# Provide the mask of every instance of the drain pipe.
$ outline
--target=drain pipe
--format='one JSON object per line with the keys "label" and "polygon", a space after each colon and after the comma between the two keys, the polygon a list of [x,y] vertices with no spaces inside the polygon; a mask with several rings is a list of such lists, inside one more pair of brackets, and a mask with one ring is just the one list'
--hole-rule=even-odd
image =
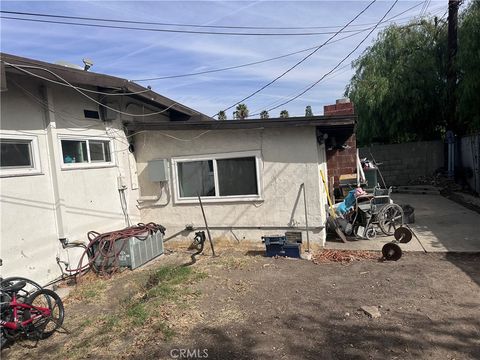
{"label": "drain pipe", "polygon": [[308,232],[309,227],[308,222],[308,215],[306,197],[306,193],[305,184],[303,183],[302,182],[301,187],[303,187],[304,206],[305,222],[306,229],[307,245],[307,252],[310,253],[310,247],[309,230]]}

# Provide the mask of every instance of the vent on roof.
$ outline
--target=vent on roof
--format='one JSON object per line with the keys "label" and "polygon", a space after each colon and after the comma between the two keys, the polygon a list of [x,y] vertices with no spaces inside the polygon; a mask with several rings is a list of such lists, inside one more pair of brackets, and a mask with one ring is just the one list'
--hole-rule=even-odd
{"label": "vent on roof", "polygon": [[84,113],[85,118],[96,119],[100,119],[100,116],[98,111],[92,110],[86,110],[85,108]]}

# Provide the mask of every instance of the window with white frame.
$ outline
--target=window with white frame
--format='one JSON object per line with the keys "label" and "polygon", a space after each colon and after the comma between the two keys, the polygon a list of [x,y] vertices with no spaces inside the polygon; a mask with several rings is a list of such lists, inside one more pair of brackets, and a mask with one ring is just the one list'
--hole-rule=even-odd
{"label": "window with white frame", "polygon": [[3,177],[8,176],[31,175],[41,173],[39,156],[38,141],[36,136],[0,134],[0,175]]}
{"label": "window with white frame", "polygon": [[75,167],[103,166],[112,164],[112,148],[110,139],[98,138],[76,138],[60,137],[60,141],[62,158],[62,163],[64,168]]}
{"label": "window with white frame", "polygon": [[245,200],[261,200],[260,171],[260,157],[258,152],[244,152],[238,153],[207,155],[199,157],[177,158],[172,159],[172,165],[174,173],[174,182],[176,198],[178,202],[196,201],[198,195],[205,197],[206,201],[230,200],[234,201]]}

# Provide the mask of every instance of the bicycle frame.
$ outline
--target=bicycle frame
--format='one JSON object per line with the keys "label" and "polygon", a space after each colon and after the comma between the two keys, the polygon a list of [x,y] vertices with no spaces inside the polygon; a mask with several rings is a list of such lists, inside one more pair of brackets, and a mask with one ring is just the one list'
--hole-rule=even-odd
{"label": "bicycle frame", "polygon": [[[8,307],[13,308],[13,321],[8,321],[0,320],[0,326],[13,330],[17,330],[22,329],[26,326],[30,324],[35,320],[42,317],[49,317],[52,311],[48,308],[38,307],[23,303],[17,301],[16,294],[13,294],[12,300],[10,302]],[[24,321],[18,321],[18,312],[20,309],[27,310],[34,310],[29,319]]]}

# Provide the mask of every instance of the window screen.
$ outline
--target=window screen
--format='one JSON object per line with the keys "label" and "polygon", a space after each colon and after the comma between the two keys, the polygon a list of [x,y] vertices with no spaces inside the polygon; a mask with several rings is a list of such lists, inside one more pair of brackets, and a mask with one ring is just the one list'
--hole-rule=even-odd
{"label": "window screen", "polygon": [[61,140],[63,157],[63,161],[65,164],[72,163],[79,163],[88,162],[87,145],[86,141],[68,140]]}
{"label": "window screen", "polygon": [[32,153],[31,148],[31,141],[27,140],[16,140],[0,139],[0,164],[1,168],[29,167],[33,167]]}
{"label": "window screen", "polygon": [[90,140],[89,142],[90,156],[91,161],[94,162],[100,161],[101,162],[109,162],[111,161],[110,150],[109,141],[96,141]]}
{"label": "window screen", "polygon": [[219,194],[220,196],[243,195],[258,195],[257,183],[256,164],[255,157],[242,157],[244,158],[220,159],[216,160],[218,173]]}
{"label": "window screen", "polygon": [[178,170],[180,197],[195,197],[199,194],[201,196],[215,196],[215,188],[213,168],[213,160],[206,160],[204,161],[195,161],[178,163]]}

